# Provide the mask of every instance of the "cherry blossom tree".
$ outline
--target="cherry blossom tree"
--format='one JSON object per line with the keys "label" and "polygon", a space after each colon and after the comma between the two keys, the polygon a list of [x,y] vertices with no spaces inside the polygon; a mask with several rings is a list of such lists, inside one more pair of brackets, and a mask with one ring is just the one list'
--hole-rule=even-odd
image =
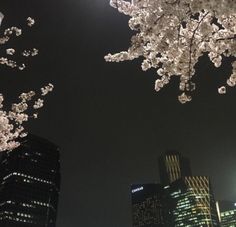
{"label": "cherry blossom tree", "polygon": [[[195,90],[196,84],[192,81],[195,74],[195,66],[201,56],[207,52],[210,60],[214,63],[215,67],[220,67],[222,63],[222,57],[236,57],[236,5],[235,0],[211,0],[207,1],[201,0],[136,0],[129,1],[117,0],[110,0],[110,5],[115,8],[120,12],[130,17],[129,24],[130,29],[137,32],[131,39],[131,45],[127,51],[123,51],[119,53],[106,55],[105,60],[109,62],[119,62],[127,60],[133,60],[140,57],[144,57],[141,66],[143,71],[153,68],[157,70],[158,79],[155,84],[155,90],[159,91],[166,85],[167,85],[173,76],[178,76],[180,80],[179,87],[181,94],[177,97],[182,104],[191,101],[191,92]],[[232,64],[232,73],[224,84],[217,89],[220,94],[225,94],[228,88],[236,86],[236,60]]]}
{"label": "cherry blossom tree", "polygon": [[[13,103],[8,111],[5,109],[3,104],[4,100],[4,96],[0,93],[0,151],[10,151],[14,149],[20,145],[19,138],[27,136],[27,132],[25,131],[24,124],[31,118],[38,118],[38,109],[42,108],[44,101],[43,97],[53,90],[53,84],[49,84],[42,88],[40,92],[31,91],[24,93],[20,94],[18,103]],[[9,48],[5,50],[5,54],[10,57],[0,57],[0,65],[4,65],[11,68],[15,68],[19,70],[25,69],[26,65],[23,63],[19,64],[15,61],[9,58],[17,53],[17,49]],[[0,44],[4,49],[4,45],[10,41],[13,36],[18,37],[22,35],[22,30],[16,27],[12,27],[5,30],[3,34],[0,38]],[[19,54],[26,58],[35,56],[39,53],[37,49],[33,48],[32,50],[24,50]],[[26,22],[29,27],[33,26],[35,22],[32,18],[28,17]],[[0,11],[0,27],[4,16]]]}

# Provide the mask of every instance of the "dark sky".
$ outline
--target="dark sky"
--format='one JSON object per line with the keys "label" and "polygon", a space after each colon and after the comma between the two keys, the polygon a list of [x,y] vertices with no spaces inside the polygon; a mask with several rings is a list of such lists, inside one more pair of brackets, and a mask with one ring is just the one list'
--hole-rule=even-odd
{"label": "dark sky", "polygon": [[104,63],[103,56],[107,53],[127,49],[131,35],[127,25],[128,18],[109,6],[109,0],[42,0],[38,1],[26,0],[1,0],[0,9],[6,16],[2,27],[23,24],[25,18],[32,15],[37,21],[37,25],[22,38],[9,44],[21,47],[39,47],[40,55],[30,61],[30,67],[22,72],[13,71],[1,66],[0,73],[1,77],[0,90],[6,97],[8,101],[15,99],[20,92],[38,88],[51,81],[55,86],[55,92],[47,98],[45,107],[41,112],[40,119],[31,123],[28,128],[32,133],[47,138],[61,147],[62,179],[61,192],[57,227],[131,227],[130,195],[129,190],[130,183],[155,182],[159,180],[157,160],[160,153],[168,149],[176,149],[191,159],[192,168],[195,175],[207,175],[211,176],[216,198],[236,200],[236,173],[235,169],[236,151],[236,107],[235,103],[236,89],[223,96],[217,95],[217,87],[221,85],[230,71],[229,62],[225,61],[221,69],[215,69],[206,57],[197,65],[197,90],[191,103],[183,106],[177,101],[178,87],[178,79],[172,81],[170,85],[159,93],[154,92],[155,71],[141,72],[140,60],[118,64]]}

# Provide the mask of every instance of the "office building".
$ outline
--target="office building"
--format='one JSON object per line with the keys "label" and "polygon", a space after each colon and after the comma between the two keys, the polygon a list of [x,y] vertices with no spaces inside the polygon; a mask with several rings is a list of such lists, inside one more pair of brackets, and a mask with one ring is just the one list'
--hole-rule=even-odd
{"label": "office building", "polygon": [[220,219],[221,227],[235,227],[236,225],[236,204],[235,202],[227,201],[219,201],[218,203],[217,201],[217,206],[219,214]]}
{"label": "office building", "polygon": [[164,219],[165,214],[164,213],[165,210],[163,200],[163,189],[161,185],[159,184],[136,184],[131,186],[132,207],[132,211],[133,227],[163,227],[165,226]]}
{"label": "office building", "polygon": [[159,161],[160,180],[163,185],[168,185],[173,182],[185,176],[189,176],[193,175],[191,173],[190,163],[188,159],[183,156],[178,152],[174,151],[168,151],[164,153],[164,154],[160,156]]}
{"label": "office building", "polygon": [[169,222],[167,226],[180,227],[219,227],[219,221],[215,202],[214,197],[209,178],[204,176],[191,176],[189,177],[184,177],[174,182],[170,185],[165,188],[166,192],[169,196],[168,205],[169,216],[167,218]]}
{"label": "office building", "polygon": [[60,184],[60,165],[59,152],[57,146],[41,138],[31,135],[29,135],[22,143],[20,147],[10,152],[4,153],[0,164],[0,227],[55,227],[56,225],[57,209]]}

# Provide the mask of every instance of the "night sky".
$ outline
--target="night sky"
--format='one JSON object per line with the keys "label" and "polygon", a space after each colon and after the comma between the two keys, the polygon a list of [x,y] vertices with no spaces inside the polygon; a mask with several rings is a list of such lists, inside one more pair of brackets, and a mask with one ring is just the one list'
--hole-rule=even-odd
{"label": "night sky", "polygon": [[8,44],[13,47],[24,48],[36,47],[40,49],[40,55],[30,60],[28,68],[22,72],[3,67],[0,68],[1,81],[0,90],[9,102],[16,100],[19,93],[33,89],[36,90],[50,82],[55,85],[55,92],[46,98],[45,108],[41,110],[40,119],[31,122],[28,126],[30,132],[48,139],[61,147],[61,164],[62,180],[57,227],[131,227],[131,207],[129,187],[131,183],[159,182],[158,163],[158,156],[167,149],[175,149],[190,158],[194,175],[207,175],[211,177],[216,199],[227,199],[236,200],[236,173],[235,168],[236,152],[236,107],[235,103],[236,89],[229,91],[227,95],[220,96],[216,91],[230,73],[229,61],[225,61],[220,69],[215,69],[207,58],[203,57],[197,66],[197,88],[191,103],[182,105],[177,101],[178,89],[178,77],[159,93],[154,91],[154,83],[157,76],[154,71],[142,72],[139,60],[117,64],[104,62],[104,55],[109,52],[117,52],[128,48],[132,33],[127,26],[128,18],[109,6],[109,0],[42,0],[38,1],[26,0],[0,0],[0,10],[6,16],[1,30],[12,25],[22,25],[28,16],[36,18],[36,25],[30,30],[26,29],[23,37]]}

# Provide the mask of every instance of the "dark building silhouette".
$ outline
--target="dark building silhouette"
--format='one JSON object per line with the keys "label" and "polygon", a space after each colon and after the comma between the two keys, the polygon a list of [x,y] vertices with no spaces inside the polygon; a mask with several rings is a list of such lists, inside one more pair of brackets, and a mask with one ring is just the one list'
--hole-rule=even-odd
{"label": "dark building silhouette", "polygon": [[163,205],[164,205],[163,200],[163,189],[161,185],[159,184],[136,184],[131,186],[132,207],[132,211],[133,227],[164,227],[165,225],[164,221],[165,214],[164,216],[164,211],[166,210]]}
{"label": "dark building silhouette", "polygon": [[231,201],[219,201],[218,203],[217,201],[217,206],[219,214],[221,225],[221,227],[235,227],[236,225],[236,203]]}
{"label": "dark building silhouette", "polygon": [[166,219],[168,221],[166,226],[175,227],[184,227],[188,226],[201,227],[219,227],[219,220],[214,197],[209,178],[204,176],[192,176],[188,177],[184,177],[180,179],[165,187],[166,193],[169,197],[168,198],[168,215]]}
{"label": "dark building silhouette", "polygon": [[59,152],[57,146],[46,140],[32,135],[29,135],[22,143],[20,147],[12,151],[3,154],[0,165],[0,177],[1,182],[0,189],[0,227],[55,227],[56,223],[58,200],[60,184],[60,165]]}
{"label": "dark building silhouette", "polygon": [[186,158],[182,156],[179,152],[173,151],[168,151],[159,157],[159,168],[160,178],[161,182],[164,186],[169,184],[179,179],[184,176],[190,176],[192,175],[190,165],[189,159]]}

